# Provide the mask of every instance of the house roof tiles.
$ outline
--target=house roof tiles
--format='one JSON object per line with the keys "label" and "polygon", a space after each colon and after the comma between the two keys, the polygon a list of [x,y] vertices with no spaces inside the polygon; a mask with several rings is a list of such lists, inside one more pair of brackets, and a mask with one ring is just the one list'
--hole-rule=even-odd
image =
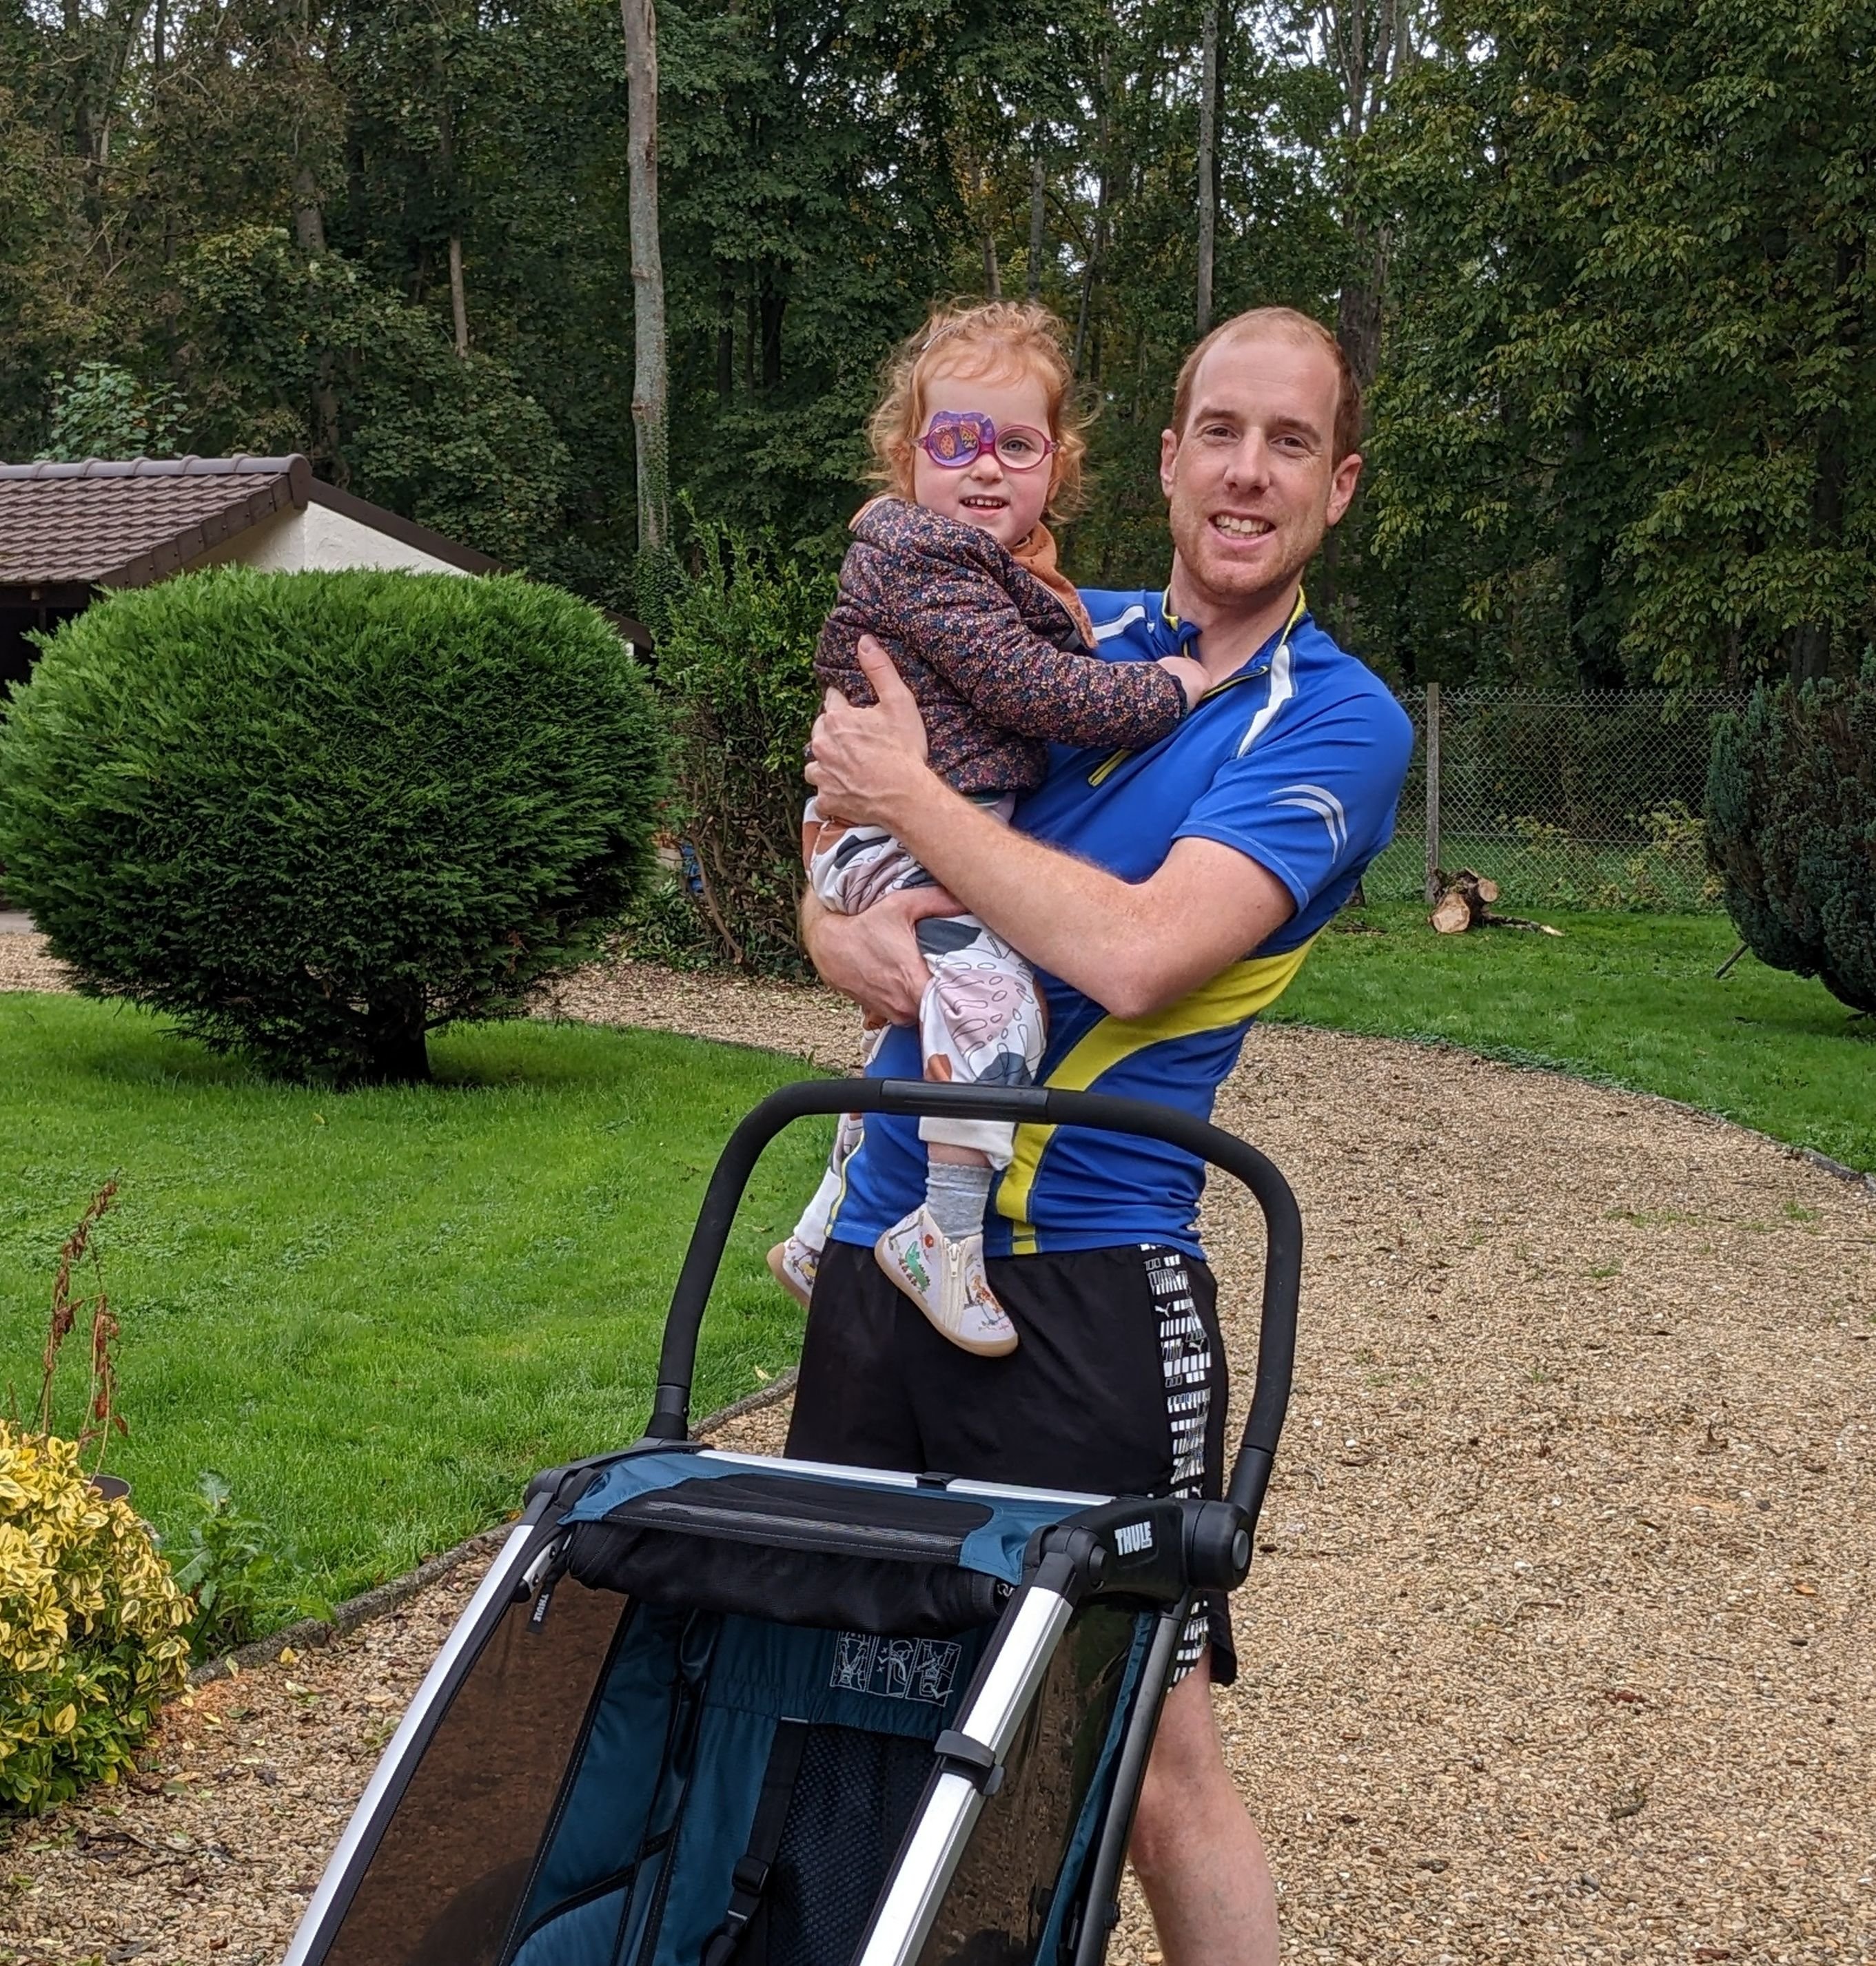
{"label": "house roof tiles", "polygon": [[19,587],[86,585],[139,586],[159,581],[275,512],[306,505],[312,485],[312,471],[304,456],[149,459],[0,465],[0,586]]}
{"label": "house roof tiles", "polygon": [[[500,572],[498,562],[420,524],[315,479],[306,457],[285,456],[0,464],[0,603],[82,606],[92,588],[147,586],[184,569],[222,542],[280,511],[318,504],[391,537],[443,564],[472,575]],[[620,633],[642,651],[650,651],[652,637],[641,624],[612,614]]]}

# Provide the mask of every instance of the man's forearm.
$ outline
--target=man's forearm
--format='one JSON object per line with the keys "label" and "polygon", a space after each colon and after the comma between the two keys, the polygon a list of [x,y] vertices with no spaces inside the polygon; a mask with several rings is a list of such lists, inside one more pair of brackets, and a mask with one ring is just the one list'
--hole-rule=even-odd
{"label": "man's forearm", "polygon": [[[817,723],[807,774],[829,814],[888,829],[942,886],[888,897],[844,925],[842,959],[856,953],[860,930],[907,894],[920,896],[917,912],[949,911],[952,896],[1035,964],[1059,977],[1117,1017],[1139,1017],[1172,1003],[1266,941],[1293,914],[1295,904],[1285,884],[1244,850],[1218,839],[1175,839],[1162,865],[1146,880],[1133,884],[1012,830],[952,790],[926,765],[924,731],[917,706],[884,650],[862,637],[858,651],[879,702],[856,707],[830,690]],[[830,970],[817,946],[815,956],[836,987],[860,993]],[[902,952],[917,950],[902,922],[898,940]]]}

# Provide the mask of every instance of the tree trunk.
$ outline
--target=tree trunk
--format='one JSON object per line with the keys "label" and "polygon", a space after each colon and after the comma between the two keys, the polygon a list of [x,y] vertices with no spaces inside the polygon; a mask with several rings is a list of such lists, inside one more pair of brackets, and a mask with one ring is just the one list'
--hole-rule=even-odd
{"label": "tree trunk", "polygon": [[783,379],[782,325],[787,298],[777,286],[775,268],[772,264],[764,268],[759,298],[761,384],[765,394],[778,388]]}
{"label": "tree trunk", "polygon": [[[1845,420],[1841,410],[1833,408],[1825,411],[1819,422],[1810,514],[1810,537],[1813,547],[1826,556],[1841,549],[1848,463]],[[1793,637],[1789,661],[1790,675],[1794,684],[1820,679],[1830,674],[1833,643],[1832,625],[1827,617],[1801,625]]]}
{"label": "tree trunk", "polygon": [[746,398],[753,398],[756,392],[756,366],[759,344],[756,274],[753,264],[746,268],[748,284],[745,295],[743,359],[743,393]]}
{"label": "tree trunk", "polygon": [[1212,318],[1217,193],[1217,108],[1219,91],[1219,0],[1206,0],[1202,20],[1202,53],[1197,159],[1197,219],[1195,333],[1201,338],[1209,332]]}
{"label": "tree trunk", "polygon": [[1387,271],[1386,242],[1358,217],[1346,221],[1346,230],[1356,270],[1342,284],[1338,296],[1336,338],[1365,392],[1372,383],[1377,371]]}
{"label": "tree trunk", "polygon": [[[1823,410],[1818,421],[1809,536],[1813,552],[1825,559],[1836,556],[1842,550],[1849,464],[1848,423],[1842,407],[1835,404]],[[1834,637],[1832,622],[1826,617],[1800,627],[1792,640],[1789,671],[1794,683],[1823,678],[1831,672]],[[1858,310],[1848,291],[1861,256],[1846,243],[1838,246],[1835,266],[1835,296],[1846,311],[1837,332],[1841,343],[1853,347],[1857,339]]]}
{"label": "tree trunk", "polygon": [[368,1035],[371,1056],[366,1077],[370,1084],[389,1085],[427,1083],[431,1078],[423,1007],[420,1004],[390,1004],[375,1007]]}
{"label": "tree trunk", "polygon": [[1110,56],[1104,47],[1098,69],[1097,145],[1099,159],[1096,205],[1090,247],[1084,265],[1072,356],[1072,370],[1078,381],[1085,374],[1094,334],[1093,308],[1106,243],[1110,187],[1108,107]]}
{"label": "tree trunk", "polygon": [[454,163],[453,119],[446,96],[446,83],[440,60],[434,75],[440,98],[438,159],[451,215],[451,227],[447,241],[448,279],[452,311],[453,346],[459,359],[466,358],[470,348],[464,279],[459,213],[457,208],[458,185]]}
{"label": "tree trunk", "polygon": [[999,260],[994,238],[991,231],[987,228],[982,238],[982,253],[985,289],[987,298],[994,301],[1001,300]]}
{"label": "tree trunk", "polygon": [[718,313],[716,343],[716,387],[720,406],[727,408],[733,399],[734,385],[735,330],[734,325],[734,288],[728,266],[719,266]]}
{"label": "tree trunk", "polygon": [[1031,160],[1030,233],[1027,268],[1027,297],[1032,303],[1040,300],[1044,244],[1046,177],[1044,160],[1039,145]]}
{"label": "tree trunk", "polygon": [[1600,446],[1585,390],[1565,437],[1565,472],[1560,474],[1557,530],[1568,644],[1580,690],[1621,689],[1628,680],[1622,656],[1606,622],[1597,620],[1594,611],[1607,585],[1610,539],[1592,489],[1601,479]]}
{"label": "tree trunk", "polygon": [[653,0],[620,0],[627,77],[629,228],[633,310],[634,362],[632,411],[634,429],[640,552],[658,552],[668,545],[670,529],[668,467],[668,388],[665,298],[659,240],[657,178],[658,77]]}
{"label": "tree trunk", "polygon": [[463,264],[462,241],[459,234],[452,233],[449,240],[449,281],[451,300],[455,352],[459,358],[466,358],[469,351],[469,337]]}
{"label": "tree trunk", "polygon": [[303,161],[296,165],[292,196],[292,210],[296,241],[301,252],[309,256],[323,254],[326,250],[321,201],[316,178],[310,164]]}
{"label": "tree trunk", "polygon": [[[317,359],[312,404],[311,455],[315,467],[323,466],[335,482],[343,483],[344,475],[340,456],[340,419],[334,359],[330,348],[321,347]],[[327,250],[320,192],[311,164],[302,160],[296,163],[292,198],[295,241],[301,252],[310,258],[323,255]]]}

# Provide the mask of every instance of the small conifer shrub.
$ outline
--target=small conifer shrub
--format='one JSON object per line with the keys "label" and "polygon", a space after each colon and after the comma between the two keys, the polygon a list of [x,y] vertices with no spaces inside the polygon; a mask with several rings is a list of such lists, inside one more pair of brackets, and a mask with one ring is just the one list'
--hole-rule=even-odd
{"label": "small conifer shrub", "polygon": [[1758,688],[1744,711],[1716,720],[1707,788],[1707,831],[1710,862],[1723,883],[1724,901],[1742,939],[1768,965],[1820,978],[1845,1004],[1876,1014],[1876,662],[1858,678]]}
{"label": "small conifer shrub", "polygon": [[603,615],[561,590],[521,579],[354,571],[282,575],[225,569],[108,598],[59,630],[0,727],[0,857],[14,901],[29,910],[88,991],[147,1004],[214,1048],[245,1054],[274,1075],[349,1083],[409,1081],[428,1075],[425,1033],[456,1020],[517,1013],[542,979],[585,959],[628,905],[652,861],[651,823],[663,789],[659,714],[643,672]]}

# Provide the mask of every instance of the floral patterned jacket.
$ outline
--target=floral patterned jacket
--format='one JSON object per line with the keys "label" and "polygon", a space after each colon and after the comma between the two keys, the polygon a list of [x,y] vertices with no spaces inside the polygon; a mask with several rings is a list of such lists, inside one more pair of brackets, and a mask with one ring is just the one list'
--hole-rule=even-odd
{"label": "floral patterned jacket", "polygon": [[1065,604],[985,531],[895,498],[878,498],[859,514],[841,574],[840,600],[825,624],[817,650],[817,676],[858,704],[875,701],[856,657],[859,637],[871,633],[885,646],[923,711],[933,769],[961,792],[997,793],[1033,790],[1046,775],[1048,743],[1141,749],[1168,733],[1186,713],[1185,691],[1172,675],[1149,662],[1106,662],[1088,653]]}

